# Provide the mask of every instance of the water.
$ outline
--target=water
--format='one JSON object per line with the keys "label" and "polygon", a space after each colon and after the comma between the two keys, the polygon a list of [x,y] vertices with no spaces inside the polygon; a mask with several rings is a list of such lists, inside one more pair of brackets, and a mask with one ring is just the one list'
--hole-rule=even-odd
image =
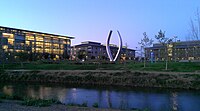
{"label": "water", "polygon": [[94,103],[98,103],[99,107],[103,108],[126,109],[138,108],[139,109],[144,109],[146,108],[152,111],[196,111],[200,110],[200,91],[193,91],[175,90],[171,90],[167,89],[163,90],[155,88],[137,88],[109,87],[94,87],[72,86],[56,85],[24,84],[10,84],[12,83],[6,84],[2,84],[1,82],[0,88],[0,92],[2,92],[9,95],[15,94],[16,95],[21,95],[35,98],[48,99],[56,99],[60,101],[65,104],[72,103],[80,104],[85,103],[91,108]]}

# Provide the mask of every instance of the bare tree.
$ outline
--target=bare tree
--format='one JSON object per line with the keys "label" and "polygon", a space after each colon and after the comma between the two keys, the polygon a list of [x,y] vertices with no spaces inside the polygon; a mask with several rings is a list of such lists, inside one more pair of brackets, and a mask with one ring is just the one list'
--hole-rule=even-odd
{"label": "bare tree", "polygon": [[166,63],[165,66],[165,70],[168,70],[168,52],[167,48],[170,43],[172,43],[173,38],[169,38],[165,37],[165,30],[163,33],[161,29],[158,33],[158,35],[155,35],[155,37],[158,41],[164,48],[165,62]]}
{"label": "bare tree", "polygon": [[200,36],[200,13],[198,8],[195,14],[195,19],[192,19],[191,17],[190,22],[190,29],[191,27],[190,32],[192,39],[199,40]]}
{"label": "bare tree", "polygon": [[145,48],[146,48],[152,45],[153,41],[153,40],[148,37],[146,33],[145,31],[143,34],[144,38],[140,40],[142,41],[137,44],[140,44],[144,51],[143,54],[144,52],[144,69],[146,66],[146,52]]}

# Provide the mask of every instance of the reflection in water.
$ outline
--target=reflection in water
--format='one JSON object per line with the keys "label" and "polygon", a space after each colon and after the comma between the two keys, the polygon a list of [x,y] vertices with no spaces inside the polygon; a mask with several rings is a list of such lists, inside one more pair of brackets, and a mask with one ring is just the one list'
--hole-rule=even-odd
{"label": "reflection in water", "polygon": [[73,88],[57,86],[34,85],[19,85],[14,84],[8,85],[3,85],[1,84],[0,88],[0,92],[11,95],[13,94],[18,95],[23,95],[29,97],[45,99],[56,99],[66,104],[71,103],[81,104],[85,102],[87,102],[88,106],[91,107],[94,103],[98,103],[99,107],[106,108],[127,109],[136,108],[143,109],[147,108],[153,111],[194,111],[200,109],[200,92],[198,91],[175,91],[150,89],[140,90],[142,89],[123,90],[108,88],[103,89],[99,89]]}
{"label": "reflection in water", "polygon": [[10,85],[6,86],[4,86],[3,89],[3,93],[7,94],[8,95],[12,95],[13,93],[13,87]]}
{"label": "reflection in water", "polygon": [[108,108],[112,108],[112,104],[111,100],[110,91],[107,90],[106,93],[107,102],[108,106],[107,104]]}
{"label": "reflection in water", "polygon": [[[98,93],[97,96],[98,100],[95,101],[95,103],[102,103],[103,99],[102,100],[103,96],[103,92],[104,91],[100,90],[96,93]],[[104,106],[101,104],[99,104],[99,107]]]}
{"label": "reflection in water", "polygon": [[120,95],[119,93],[119,105],[120,103],[119,109],[127,109],[128,107],[128,100],[127,96],[129,96],[125,93],[121,93]]}
{"label": "reflection in water", "polygon": [[174,111],[178,111],[178,105],[177,96],[177,92],[172,92],[171,95],[171,99],[172,103],[171,101],[172,105],[172,110]]}
{"label": "reflection in water", "polygon": [[71,104],[72,103],[76,103],[77,97],[77,93],[76,88],[73,88],[70,90],[71,96],[72,97],[68,98]]}

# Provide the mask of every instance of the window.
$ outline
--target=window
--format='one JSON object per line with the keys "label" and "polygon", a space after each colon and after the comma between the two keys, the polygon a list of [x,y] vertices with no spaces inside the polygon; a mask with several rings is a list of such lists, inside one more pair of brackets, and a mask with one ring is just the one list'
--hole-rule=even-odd
{"label": "window", "polygon": [[20,40],[25,40],[25,36],[19,35],[15,35],[15,39]]}
{"label": "window", "polygon": [[30,41],[26,41],[26,45],[30,46],[28,45],[30,45]]}
{"label": "window", "polygon": [[35,40],[33,35],[27,35],[26,38],[26,40],[30,40],[34,41]]}
{"label": "window", "polygon": [[45,43],[45,48],[50,48],[51,47],[51,43]]}
{"label": "window", "polygon": [[41,48],[43,48],[43,42],[36,42],[36,47]]}
{"label": "window", "polygon": [[51,53],[51,49],[46,49],[45,47],[45,52],[47,53]]}
{"label": "window", "polygon": [[58,39],[57,38],[53,38],[53,43],[58,43]]}
{"label": "window", "polygon": [[4,28],[0,28],[1,32],[2,31],[6,30]]}
{"label": "window", "polygon": [[65,48],[64,47],[61,43],[60,48],[61,49]]}
{"label": "window", "polygon": [[53,46],[53,48],[58,49],[59,48],[59,44],[52,44]]}
{"label": "window", "polygon": [[53,54],[59,54],[59,50],[57,49],[53,49]]}
{"label": "window", "polygon": [[51,42],[51,38],[47,37],[45,37],[44,40],[44,42]]}
{"label": "window", "polygon": [[39,53],[43,53],[43,49],[41,48],[36,48],[36,52]]}
{"label": "window", "polygon": [[6,37],[8,41],[8,45],[9,44],[13,45],[14,43],[13,44],[14,40],[14,35],[9,33],[4,33],[2,34],[5,39]]}
{"label": "window", "polygon": [[67,44],[71,44],[70,40],[67,40]]}
{"label": "window", "polygon": [[40,36],[36,36],[36,41],[43,41],[43,37]]}

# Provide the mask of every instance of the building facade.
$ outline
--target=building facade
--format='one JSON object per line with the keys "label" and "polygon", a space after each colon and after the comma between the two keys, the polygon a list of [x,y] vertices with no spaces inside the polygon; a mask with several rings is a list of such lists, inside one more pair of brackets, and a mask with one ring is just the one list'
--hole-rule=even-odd
{"label": "building facade", "polygon": [[[71,49],[71,59],[74,60],[84,59],[85,60],[109,60],[106,50],[106,46],[100,43],[96,42],[87,41],[85,42],[80,43],[82,44],[72,46]],[[121,56],[117,59],[128,60],[134,60],[135,56],[135,50],[126,48],[127,47],[123,47],[121,51]],[[115,45],[110,45],[111,52],[113,56],[113,58],[116,54],[118,50],[118,47]]]}
{"label": "building facade", "polygon": [[41,59],[43,58],[46,59],[54,59],[52,60],[58,59],[62,59],[70,55],[71,39],[74,39],[74,37],[65,36],[61,35],[52,34],[40,32],[26,30],[13,28],[5,27],[0,26],[0,44],[1,60],[8,61],[12,61],[18,59],[31,60],[29,61]]}
{"label": "building facade", "polygon": [[153,47],[150,47],[145,49],[146,53],[146,56],[149,60],[153,57],[155,61],[164,61],[167,56],[168,58],[168,60],[175,61],[188,60],[192,61],[196,60],[200,60],[200,41],[198,40],[196,41],[184,41],[174,42],[170,44],[166,45],[158,44],[153,44]]}

